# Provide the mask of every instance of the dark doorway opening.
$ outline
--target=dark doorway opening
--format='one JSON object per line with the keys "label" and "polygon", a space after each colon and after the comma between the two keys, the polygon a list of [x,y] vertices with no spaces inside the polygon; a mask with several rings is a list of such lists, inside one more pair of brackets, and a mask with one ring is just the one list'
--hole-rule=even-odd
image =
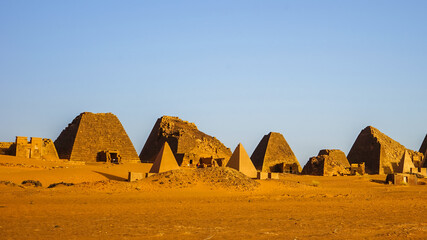
{"label": "dark doorway opening", "polygon": [[118,153],[110,153],[111,164],[112,163],[119,163]]}

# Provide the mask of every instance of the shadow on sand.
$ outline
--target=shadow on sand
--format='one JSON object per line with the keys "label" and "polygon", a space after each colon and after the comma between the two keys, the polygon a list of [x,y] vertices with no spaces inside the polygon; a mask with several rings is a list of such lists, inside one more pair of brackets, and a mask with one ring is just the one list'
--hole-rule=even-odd
{"label": "shadow on sand", "polygon": [[386,181],[382,180],[380,180],[372,179],[371,182],[373,182],[381,184],[386,184]]}
{"label": "shadow on sand", "polygon": [[119,181],[127,181],[127,179],[117,176],[101,172],[96,171],[92,171],[101,175],[102,175],[110,180]]}

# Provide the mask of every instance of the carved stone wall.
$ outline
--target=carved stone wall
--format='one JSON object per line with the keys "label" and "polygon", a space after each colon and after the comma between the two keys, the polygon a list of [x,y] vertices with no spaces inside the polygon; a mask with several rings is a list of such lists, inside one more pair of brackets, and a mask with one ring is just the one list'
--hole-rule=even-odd
{"label": "carved stone wall", "polygon": [[29,142],[27,137],[16,136],[15,147],[15,155],[19,157],[31,158],[38,159],[57,160],[58,157],[55,146],[51,140],[46,138],[40,138],[32,137]]}

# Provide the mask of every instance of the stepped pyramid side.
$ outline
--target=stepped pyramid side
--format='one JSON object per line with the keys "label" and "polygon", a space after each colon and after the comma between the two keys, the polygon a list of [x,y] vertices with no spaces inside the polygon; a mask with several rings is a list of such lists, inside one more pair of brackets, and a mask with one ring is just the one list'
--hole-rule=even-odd
{"label": "stepped pyramid side", "polygon": [[157,120],[139,156],[142,162],[154,162],[157,154],[165,142],[167,141],[179,165],[197,164],[201,158],[206,158],[211,157],[215,159],[222,159],[224,166],[231,155],[231,150],[223,145],[219,140],[198,130],[195,124],[182,120],[177,117],[163,116]]}
{"label": "stepped pyramid side", "polygon": [[71,154],[77,134],[81,119],[83,114],[80,114],[62,131],[58,137],[54,142],[58,155],[60,159],[70,159]]}
{"label": "stepped pyramid side", "polygon": [[301,173],[301,167],[295,155],[287,142],[282,134],[274,132],[270,132],[269,134],[264,136],[256,148],[251,156],[251,159],[258,170],[265,172],[280,172]]}
{"label": "stepped pyramid side", "polygon": [[67,157],[72,161],[97,162],[100,152],[105,151],[118,151],[122,161],[125,162],[140,162],[139,158],[133,145],[119,120],[114,114],[108,113],[99,113],[97,114],[86,112],[77,117],[73,121],[60,135],[55,142],[55,145],[61,158]]}
{"label": "stepped pyramid side", "polygon": [[177,162],[167,142],[166,141],[157,156],[149,172],[152,173],[158,173],[179,169],[178,163]]}
{"label": "stepped pyramid side", "polygon": [[237,170],[241,172],[247,176],[252,178],[256,178],[257,176],[257,171],[245,149],[243,148],[242,144],[239,143],[232,155],[226,166]]}
{"label": "stepped pyramid side", "polygon": [[381,132],[377,129],[369,126],[361,131],[351,149],[347,157],[350,163],[360,163],[365,162],[366,172],[370,174],[388,174],[398,172],[400,162],[406,150],[412,159],[416,158],[417,159],[421,158],[421,154],[412,150],[407,149],[402,145]]}

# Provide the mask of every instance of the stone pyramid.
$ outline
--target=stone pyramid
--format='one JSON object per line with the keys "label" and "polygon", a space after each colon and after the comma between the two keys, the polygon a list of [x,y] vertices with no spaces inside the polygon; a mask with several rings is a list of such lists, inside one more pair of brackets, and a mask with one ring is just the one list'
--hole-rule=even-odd
{"label": "stone pyramid", "polygon": [[241,172],[247,176],[251,178],[256,178],[257,176],[257,171],[246,151],[243,147],[241,143],[239,143],[232,155],[226,166],[237,170]]}
{"label": "stone pyramid", "polygon": [[411,168],[415,168],[414,164],[408,152],[406,150],[399,165],[399,168],[398,173],[410,173]]}
{"label": "stone pyramid", "polygon": [[179,169],[179,166],[169,145],[166,141],[158,154],[149,172],[150,173],[158,173]]}
{"label": "stone pyramid", "polygon": [[344,153],[340,150],[325,150],[327,149],[319,151],[319,155],[315,157],[311,157],[302,170],[302,174],[310,175],[331,176],[336,176],[340,175],[349,174],[349,169],[350,165]]}
{"label": "stone pyramid", "polygon": [[224,163],[223,167],[232,154],[230,149],[224,146],[219,140],[200,131],[195,124],[182,120],[177,117],[163,116],[157,120],[140,154],[140,158],[142,162],[146,162],[153,163],[157,154],[165,142],[168,142],[176,158],[179,165],[183,166],[191,164],[197,164],[201,158],[207,158],[211,157],[219,162]]}
{"label": "stone pyramid", "polygon": [[113,113],[96,113],[84,112],[77,116],[61,133],[54,143],[57,150],[58,154],[61,159],[67,159],[74,161],[95,162],[100,160],[100,154],[110,151],[117,153],[121,158],[121,162],[140,162],[138,155],[132,143],[118,118]]}
{"label": "stone pyramid", "polygon": [[368,174],[388,174],[398,172],[400,162],[406,150],[411,158],[420,158],[422,154],[406,148],[402,145],[381,132],[374,127],[368,126],[360,132],[347,157],[350,163],[360,163],[365,162],[365,169]]}
{"label": "stone pyramid", "polygon": [[426,135],[423,142],[422,143],[421,148],[420,146],[419,152],[424,154],[425,156],[427,153],[427,135]]}
{"label": "stone pyramid", "polygon": [[295,155],[282,134],[274,132],[270,132],[269,134],[264,136],[258,145],[255,149],[251,156],[252,161],[257,170],[264,172],[278,172],[301,173],[301,167]]}

